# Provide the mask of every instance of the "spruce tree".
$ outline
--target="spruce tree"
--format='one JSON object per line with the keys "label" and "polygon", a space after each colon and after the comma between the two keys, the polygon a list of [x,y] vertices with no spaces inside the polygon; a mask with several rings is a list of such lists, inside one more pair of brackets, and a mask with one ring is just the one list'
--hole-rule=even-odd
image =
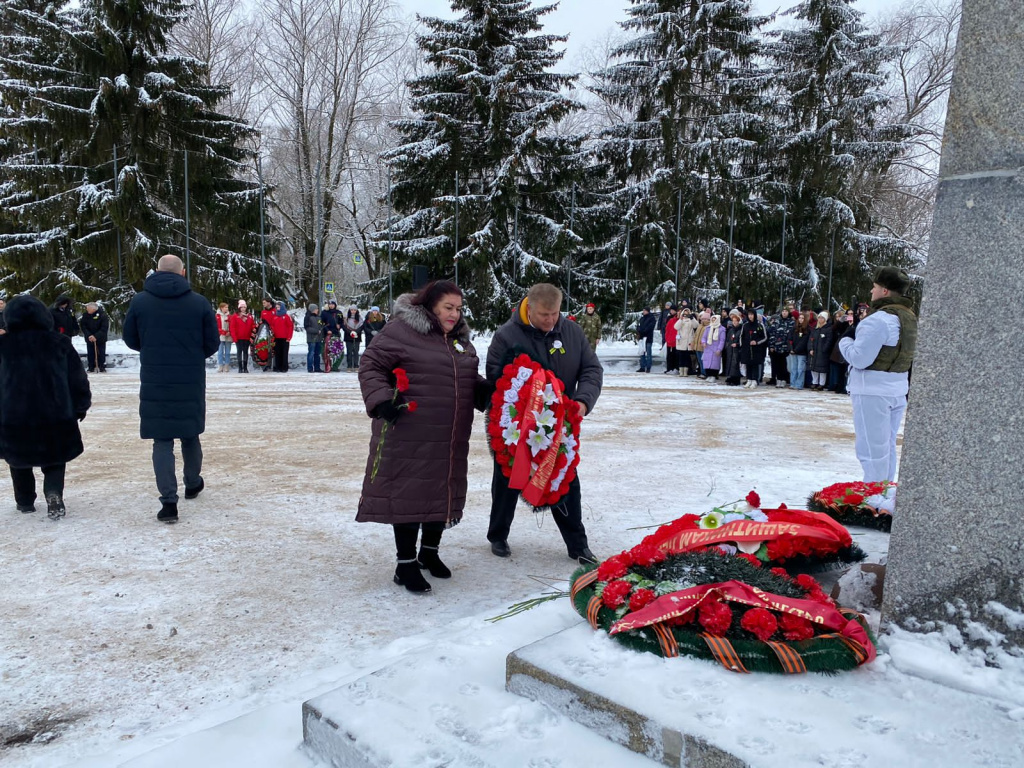
{"label": "spruce tree", "polygon": [[805,305],[823,305],[830,294],[834,307],[856,296],[864,299],[873,269],[882,264],[908,265],[909,246],[902,240],[873,232],[871,215],[873,183],[906,149],[912,130],[909,126],[880,124],[881,111],[887,100],[883,90],[885,65],[897,52],[867,30],[851,0],[804,0],[790,12],[804,24],[778,32],[768,51],[778,66],[782,130],[776,147],[775,194],[783,197],[787,208],[787,259],[805,281]]}
{"label": "spruce tree", "polygon": [[[44,295],[67,291],[82,299],[106,298],[115,308],[124,305],[141,286],[156,257],[170,252],[189,262],[192,285],[214,298],[255,295],[260,289],[258,186],[245,180],[251,155],[243,146],[252,139],[253,129],[216,111],[229,90],[225,86],[207,85],[201,62],[167,54],[167,33],[189,7],[178,0],[84,0],[78,8],[59,11],[31,0],[13,0],[2,7],[4,25],[18,32],[2,40],[0,98],[7,111],[0,119],[0,158],[8,181],[0,190],[0,264],[17,275],[9,289],[33,289]],[[185,248],[185,155],[188,151],[189,247]],[[270,285],[282,284],[281,272],[268,264]]]}
{"label": "spruce tree", "polygon": [[[432,278],[454,278],[458,258],[458,278],[477,326],[493,326],[505,321],[529,284],[543,279],[570,287],[571,256],[582,238],[571,229],[573,185],[581,182],[586,168],[579,135],[559,135],[553,128],[561,119],[582,107],[560,93],[575,81],[575,76],[549,71],[564,55],[552,47],[567,37],[541,34],[541,18],[557,6],[533,7],[531,0],[453,0],[452,9],[462,14],[456,19],[422,18],[427,31],[416,40],[430,70],[409,82],[413,115],[393,124],[403,143],[384,155],[392,174],[391,194],[396,215],[377,240],[377,247],[385,251],[392,240],[395,290],[408,289],[413,265],[426,265]],[[386,276],[368,287],[378,295],[386,291]],[[586,216],[586,204],[577,199],[577,218]],[[573,268],[573,279],[585,276]]]}
{"label": "spruce tree", "polygon": [[[603,130],[593,148],[607,172],[608,209],[615,220],[629,222],[629,289],[635,307],[674,298],[725,298],[727,280],[734,284],[776,282],[789,277],[789,271],[744,245],[766,215],[767,205],[760,192],[763,180],[763,149],[773,130],[769,100],[770,78],[759,62],[761,44],[756,34],[767,18],[752,16],[749,0],[633,0],[623,27],[633,36],[614,53],[617,63],[597,75],[597,93],[612,104],[629,110],[633,120]],[[601,249],[605,255],[620,254],[619,274],[625,277],[626,226],[621,226]],[[730,251],[729,232],[734,211],[736,224]]]}

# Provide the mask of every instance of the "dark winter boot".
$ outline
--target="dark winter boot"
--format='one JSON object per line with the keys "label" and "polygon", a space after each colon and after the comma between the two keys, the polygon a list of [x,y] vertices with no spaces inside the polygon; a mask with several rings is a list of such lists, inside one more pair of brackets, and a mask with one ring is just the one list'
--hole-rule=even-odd
{"label": "dark winter boot", "polygon": [[22,504],[18,503],[17,506],[17,510],[22,513],[32,513],[36,511],[34,503]]}
{"label": "dark winter boot", "polygon": [[415,593],[426,593],[431,591],[431,586],[424,578],[420,571],[420,566],[416,558],[416,546],[420,527],[419,523],[404,523],[402,524],[393,524],[397,558],[398,563],[394,576],[394,582]]}
{"label": "dark winter boot", "polygon": [[417,557],[420,569],[427,569],[431,575],[437,578],[447,579],[451,577],[451,570],[440,560],[438,551],[443,529],[427,528],[428,524],[424,524],[420,549]]}
{"label": "dark winter boot", "polygon": [[205,486],[204,480],[200,477],[199,485],[193,488],[186,488],[185,491],[184,498],[188,500],[194,499],[204,490]]}
{"label": "dark winter boot", "polygon": [[61,495],[54,493],[46,495],[47,505],[48,517],[53,520],[59,519],[65,516],[66,512],[65,506]]}
{"label": "dark winter boot", "polygon": [[399,585],[403,585],[409,591],[415,593],[429,593],[431,590],[431,585],[426,581],[421,572],[417,560],[399,560],[396,569],[394,577],[394,582]]}
{"label": "dark winter boot", "polygon": [[158,521],[172,524],[178,522],[178,513],[176,503],[169,503],[165,502],[157,515]]}

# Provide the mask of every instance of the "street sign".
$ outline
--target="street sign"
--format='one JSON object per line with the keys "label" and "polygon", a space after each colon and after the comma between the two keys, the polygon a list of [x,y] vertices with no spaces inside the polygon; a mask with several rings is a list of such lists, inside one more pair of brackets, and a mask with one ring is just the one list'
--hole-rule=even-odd
{"label": "street sign", "polygon": [[325,282],[324,287],[324,292],[330,294],[334,293],[334,282]]}
{"label": "street sign", "polygon": [[363,263],[363,257],[361,253],[357,251],[353,251],[353,263],[358,265]]}

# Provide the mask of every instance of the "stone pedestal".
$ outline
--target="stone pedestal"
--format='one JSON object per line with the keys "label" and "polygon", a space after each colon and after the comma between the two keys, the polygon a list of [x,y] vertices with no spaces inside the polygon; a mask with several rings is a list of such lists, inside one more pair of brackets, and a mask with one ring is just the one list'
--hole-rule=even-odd
{"label": "stone pedestal", "polygon": [[1024,501],[1024,378],[1021,374],[1024,347],[1024,149],[1024,21],[1019,0],[965,0],[949,109],[921,314],[919,343],[912,380],[883,608],[884,619],[910,629],[929,629],[945,622],[964,628],[977,621],[1005,635],[1007,646],[1024,647]]}

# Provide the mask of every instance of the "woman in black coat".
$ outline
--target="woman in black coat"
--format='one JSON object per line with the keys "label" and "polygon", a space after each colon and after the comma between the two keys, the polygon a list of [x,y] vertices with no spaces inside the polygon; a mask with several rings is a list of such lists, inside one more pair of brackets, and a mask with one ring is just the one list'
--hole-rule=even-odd
{"label": "woman in black coat", "polygon": [[65,514],[63,495],[66,463],[83,453],[83,446],[78,422],[84,419],[91,404],[90,387],[82,362],[69,337],[54,330],[53,315],[44,304],[32,296],[20,295],[10,301],[4,312],[8,332],[0,337],[0,455],[9,464],[18,511],[35,512],[36,493],[33,467],[42,467],[44,492],[50,518],[57,519]]}
{"label": "woman in black coat", "polygon": [[726,331],[726,337],[723,361],[723,372],[726,378],[725,383],[730,386],[738,386],[741,382],[740,360],[742,341],[742,315],[739,310],[734,309],[729,313],[730,323]]}
{"label": "woman in black coat", "polygon": [[763,378],[764,364],[767,353],[767,330],[753,307],[746,310],[747,319],[742,328],[741,335],[740,362],[746,366],[747,388],[756,388]]}

